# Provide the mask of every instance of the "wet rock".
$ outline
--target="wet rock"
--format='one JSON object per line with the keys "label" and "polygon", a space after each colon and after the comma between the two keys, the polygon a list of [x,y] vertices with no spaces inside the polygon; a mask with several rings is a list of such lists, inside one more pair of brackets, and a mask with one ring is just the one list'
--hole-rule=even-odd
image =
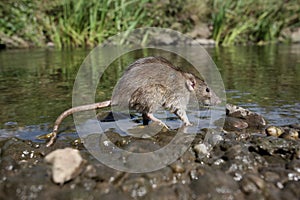
{"label": "wet rock", "polygon": [[242,119],[233,117],[228,117],[228,115],[225,119],[224,126],[224,130],[229,131],[239,131],[247,128],[248,127],[248,123],[246,122]]}
{"label": "wet rock", "polygon": [[[198,161],[202,162],[204,158],[205,159],[208,158],[211,156],[211,152],[218,144],[224,140],[224,139],[221,134],[216,133],[213,131],[206,131],[204,139],[197,141],[197,136],[195,140],[196,142],[193,144],[192,149],[195,153],[197,160]],[[218,153],[218,151],[215,152]]]}
{"label": "wet rock", "polygon": [[183,164],[178,161],[176,161],[176,162],[171,164],[171,167],[174,173],[182,173],[186,170],[185,169],[183,165]]}
{"label": "wet rock", "polygon": [[202,143],[200,144],[198,144],[193,147],[194,150],[197,155],[198,158],[203,158],[201,157],[207,156],[209,155],[209,151],[207,145],[206,145]]}
{"label": "wet rock", "polygon": [[299,199],[300,195],[300,189],[299,191],[300,186],[300,182],[299,181],[295,182],[297,181],[288,181],[290,182],[286,183],[281,193],[280,192],[280,196],[282,199],[286,199],[293,200]]}
{"label": "wet rock", "polygon": [[279,136],[286,139],[296,140],[299,139],[299,134],[297,130],[293,129],[286,129],[282,135]]}
{"label": "wet rock", "polygon": [[300,173],[300,160],[296,159],[293,160],[287,164],[287,168],[290,169],[294,170],[299,173]]}
{"label": "wet rock", "polygon": [[249,147],[250,151],[254,151],[263,156],[272,156],[270,157],[273,161],[274,158],[277,162],[281,163],[280,160],[283,159],[282,162],[284,162],[284,159],[290,158],[296,153],[296,149],[295,148],[298,144],[298,142],[294,140],[286,140],[281,138],[269,137],[253,137],[251,141],[252,145]]}
{"label": "wet rock", "polygon": [[32,167],[38,164],[39,160],[42,156],[43,149],[38,147],[36,149],[36,145],[29,141],[24,141],[17,138],[11,138],[0,142],[0,149],[1,154],[0,165],[1,166],[0,171],[5,170],[4,172],[5,174],[10,173],[14,173],[18,172],[18,171],[28,167]]}
{"label": "wet rock", "polygon": [[68,181],[69,181],[75,177],[80,174],[83,168],[82,167],[85,162],[82,158],[78,150],[70,148],[67,148],[63,149],[59,149],[52,152],[45,157],[45,162],[51,164],[52,174],[52,179],[54,183],[63,184]]}
{"label": "wet rock", "polygon": [[279,181],[280,181],[280,175],[274,172],[270,171],[266,171],[262,173],[262,174],[264,178],[264,180],[267,180],[265,181],[275,183]]}
{"label": "wet rock", "polygon": [[[268,136],[273,136],[282,138],[295,140],[299,139],[299,129],[291,128],[290,126],[286,126],[280,127],[272,125],[272,126],[267,127],[265,131]],[[298,126],[294,126],[292,127],[296,127]]]}
{"label": "wet rock", "polygon": [[161,185],[165,185],[172,181],[173,177],[173,172],[171,168],[169,167],[165,167],[167,168],[160,169],[160,170],[149,173],[146,174],[146,176],[149,180],[149,182],[152,188],[154,189],[163,186]]}
{"label": "wet rock", "polygon": [[[110,193],[106,193],[99,195],[93,195],[94,197],[94,199],[98,199],[113,200],[119,199],[126,200],[134,199],[127,194],[124,194],[121,190],[117,189],[114,188],[114,189],[109,192]],[[86,197],[85,199],[87,199]]]}
{"label": "wet rock", "polygon": [[247,174],[242,180],[240,184],[241,184],[241,188],[246,194],[253,193],[260,193],[264,190],[265,186],[264,180],[257,176],[258,175],[252,174]]}
{"label": "wet rock", "polygon": [[284,133],[284,129],[280,127],[272,126],[270,126],[265,129],[267,130],[265,130],[267,135],[269,136],[273,136],[278,137]]}
{"label": "wet rock", "polygon": [[149,199],[155,199],[170,200],[174,200],[178,199],[178,195],[177,197],[176,193],[173,188],[168,186],[163,186],[165,187],[161,187],[155,190],[149,195]]}
{"label": "wet rock", "polygon": [[86,165],[85,171],[84,169],[83,175],[89,178],[93,178],[97,177],[97,172],[96,168],[92,165],[88,165],[87,167]]}
{"label": "wet rock", "polygon": [[230,147],[225,153],[223,157],[227,160],[232,160],[236,158],[236,157],[241,155],[242,149],[241,145],[235,145],[231,147]]}
{"label": "wet rock", "polygon": [[203,199],[209,199],[207,198],[218,199],[235,199],[235,196],[239,194],[240,192],[238,184],[234,181],[232,177],[219,170],[205,169],[203,173],[203,175],[199,176],[199,178],[191,181],[190,186],[191,189],[194,195]]}
{"label": "wet rock", "polygon": [[146,199],[158,199],[167,200],[171,200],[184,199],[182,200],[189,199],[193,199],[192,194],[188,185],[179,184],[175,184],[173,185],[163,186],[154,190],[148,195]]}
{"label": "wet rock", "polygon": [[126,193],[128,193],[131,197],[136,198],[140,198],[145,196],[152,191],[152,189],[148,180],[142,177],[137,177],[135,178],[129,178],[129,180],[125,181],[123,185],[122,183],[122,190]]}
{"label": "wet rock", "polygon": [[[235,126],[248,128],[260,130],[261,129],[266,126],[266,122],[265,120],[260,114],[252,112],[244,108],[234,105],[230,104],[226,104],[226,113],[227,117],[231,117],[236,118],[243,121],[245,123],[241,123],[243,122],[237,120],[235,123],[231,123],[234,125],[233,128],[237,128]],[[233,119],[228,120],[231,121],[233,121]],[[247,124],[248,126],[245,125]]]}
{"label": "wet rock", "polygon": [[[291,140],[278,137],[268,137],[262,134],[251,134],[247,137],[242,137],[234,132],[223,132],[216,134],[208,134],[209,130],[198,133],[191,146],[180,158],[170,165],[153,172],[132,174],[115,170],[102,164],[95,158],[81,145],[77,146],[83,159],[87,161],[87,166],[81,168],[81,173],[70,181],[62,185],[53,184],[47,171],[49,167],[43,160],[45,155],[58,148],[64,148],[71,145],[61,138],[51,148],[45,148],[44,144],[20,140],[16,138],[0,141],[0,184],[0,199],[113,199],[276,199],[299,199],[300,162],[300,140]],[[167,132],[156,134],[152,139],[143,139],[131,137],[122,137],[111,132],[107,133],[109,139],[120,147],[129,150],[137,144],[147,145],[151,143],[156,144],[161,147],[169,143],[177,132]],[[284,130],[297,129],[297,127],[281,126]],[[204,155],[202,146],[209,154],[199,159],[199,155]]]}

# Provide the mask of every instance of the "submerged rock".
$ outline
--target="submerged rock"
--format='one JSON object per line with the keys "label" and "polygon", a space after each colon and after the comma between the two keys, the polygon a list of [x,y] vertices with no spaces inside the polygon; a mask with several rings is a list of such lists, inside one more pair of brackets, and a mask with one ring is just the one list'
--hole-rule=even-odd
{"label": "submerged rock", "polygon": [[52,172],[52,180],[56,183],[60,184],[64,184],[65,182],[69,181],[81,173],[82,169],[82,166],[85,162],[81,156],[78,150],[70,148],[66,148],[64,149],[59,149],[52,152],[47,155],[44,160],[46,162],[51,164]]}

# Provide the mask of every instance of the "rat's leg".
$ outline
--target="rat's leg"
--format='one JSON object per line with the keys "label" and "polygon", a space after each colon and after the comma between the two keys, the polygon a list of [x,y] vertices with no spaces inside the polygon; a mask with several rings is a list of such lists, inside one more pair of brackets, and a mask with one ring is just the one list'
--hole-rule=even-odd
{"label": "rat's leg", "polygon": [[186,111],[183,109],[177,109],[174,113],[183,121],[185,126],[191,126],[192,124],[190,123],[186,114]]}
{"label": "rat's leg", "polygon": [[148,125],[150,120],[148,116],[146,115],[148,114],[143,113],[142,115],[143,121],[143,125]]}
{"label": "rat's leg", "polygon": [[[154,122],[157,122],[165,127],[169,130],[169,128],[165,123],[158,119],[151,113],[146,113],[146,115],[145,113],[146,117]],[[143,120],[144,122],[144,118],[143,116]]]}

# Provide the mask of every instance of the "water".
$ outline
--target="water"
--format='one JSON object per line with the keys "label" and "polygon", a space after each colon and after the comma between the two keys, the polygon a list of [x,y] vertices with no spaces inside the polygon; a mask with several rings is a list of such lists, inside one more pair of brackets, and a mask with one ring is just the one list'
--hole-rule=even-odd
{"label": "water", "polygon": [[210,53],[220,70],[227,92],[227,101],[231,103],[246,107],[256,112],[260,113],[267,119],[270,124],[280,125],[284,125],[292,123],[299,123],[300,115],[300,95],[299,91],[300,85],[300,44],[296,45],[278,45],[262,46],[234,47],[228,48],[212,49]]}
{"label": "water", "polygon": [[[89,51],[80,49],[74,50],[32,49],[34,50],[9,50],[0,52],[0,105],[1,109],[0,118],[0,138],[16,136],[25,139],[36,140],[36,136],[49,132],[57,116],[72,105],[72,90],[77,71]],[[227,102],[243,106],[251,110],[262,114],[270,124],[281,125],[293,123],[299,123],[300,115],[300,45],[271,45],[269,46],[240,46],[234,47],[212,48],[207,49],[220,70],[227,93]],[[142,55],[135,53],[114,62],[115,67],[107,70],[97,92],[97,101],[108,99],[117,80],[126,66],[123,65],[132,61]],[[74,125],[70,117],[64,123],[70,126]],[[148,52],[143,55],[152,54]]]}

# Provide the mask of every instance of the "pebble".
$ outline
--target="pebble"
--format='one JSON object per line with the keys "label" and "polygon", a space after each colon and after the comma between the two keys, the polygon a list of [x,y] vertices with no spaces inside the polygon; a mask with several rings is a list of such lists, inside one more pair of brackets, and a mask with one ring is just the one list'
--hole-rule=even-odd
{"label": "pebble", "polygon": [[299,135],[298,130],[293,128],[287,127],[281,127],[273,126],[273,125],[266,128],[265,131],[268,136],[280,137],[281,138],[290,139],[294,140],[299,139]]}
{"label": "pebble", "polygon": [[264,180],[259,177],[253,174],[247,174],[242,180],[241,186],[243,191],[248,194],[251,193],[257,193],[259,190],[263,190],[265,186]]}
{"label": "pebble", "polygon": [[300,173],[300,160],[299,159],[295,159],[293,160],[287,164],[287,168],[294,170],[299,173]]}
{"label": "pebble", "polygon": [[285,132],[281,135],[279,136],[286,139],[290,139],[294,140],[299,139],[299,134],[297,130],[293,129],[288,129],[290,130],[285,130]]}
{"label": "pebble", "polygon": [[174,162],[171,166],[172,169],[174,173],[182,173],[186,170],[185,169],[181,163],[177,162],[175,164]]}
{"label": "pebble", "polygon": [[209,154],[208,147],[204,144],[198,144],[193,147],[193,148],[196,153],[198,157],[205,156]]}
{"label": "pebble", "polygon": [[284,129],[280,127],[272,126],[270,126],[265,129],[267,130],[265,130],[267,135],[269,136],[273,136],[278,137],[284,133]]}
{"label": "pebble", "polygon": [[58,149],[48,154],[44,159],[46,163],[50,163],[51,164],[52,174],[52,179],[54,183],[61,184],[61,185],[68,181],[69,181],[79,175],[82,170],[82,166],[85,162],[77,149],[67,148],[63,149]]}
{"label": "pebble", "polygon": [[269,182],[273,182],[275,183],[279,181],[280,179],[280,177],[277,173],[269,171],[266,171],[263,175],[265,180]]}
{"label": "pebble", "polygon": [[[20,195],[34,195],[35,199],[58,199],[63,197],[67,199],[170,199],[273,199],[277,200],[284,199],[299,199],[300,195],[299,189],[300,183],[300,140],[281,139],[277,137],[268,137],[264,134],[252,133],[247,137],[239,137],[244,133],[226,132],[208,129],[201,131],[196,136],[189,150],[172,164],[153,172],[132,174],[112,169],[100,163],[81,145],[75,147],[80,150],[79,160],[84,160],[80,157],[88,159],[88,165],[83,165],[86,161],[80,161],[76,164],[67,165],[68,170],[76,165],[71,174],[62,178],[57,183],[66,186],[60,187],[49,180],[45,176],[49,168],[53,170],[55,161],[51,161],[51,168],[45,164],[46,160],[53,153],[60,150],[65,147],[70,146],[70,140],[59,139],[55,146],[47,149],[43,143],[30,142],[14,138],[0,141],[1,163],[0,161],[1,189],[0,199],[8,199],[26,197]],[[129,149],[134,142],[148,144],[144,140],[120,136],[111,132],[109,134],[111,142],[107,142],[108,147],[111,143],[116,143]],[[155,145],[165,145],[173,138],[174,132],[168,132],[155,136]],[[280,126],[284,131],[294,129],[298,131],[297,126]],[[56,157],[65,156],[67,153],[59,153]],[[38,188],[42,186],[42,190],[36,189],[30,190],[30,188]],[[19,190],[18,197],[14,196]],[[56,148],[61,148],[58,150],[52,151]],[[78,157],[68,155],[68,157]]]}
{"label": "pebble", "polygon": [[97,177],[97,171],[93,165],[88,165],[85,170],[84,173],[85,176],[89,178],[93,178]]}
{"label": "pebble", "polygon": [[144,196],[149,192],[150,188],[151,188],[149,183],[147,179],[141,177],[139,178],[134,178],[130,180],[129,180],[122,185],[122,189],[125,193],[129,193],[131,197],[135,198],[139,198]]}
{"label": "pebble", "polygon": [[239,156],[241,154],[242,150],[242,149],[241,145],[235,145],[231,147],[225,152],[224,156],[228,159],[235,159],[235,157]]}

